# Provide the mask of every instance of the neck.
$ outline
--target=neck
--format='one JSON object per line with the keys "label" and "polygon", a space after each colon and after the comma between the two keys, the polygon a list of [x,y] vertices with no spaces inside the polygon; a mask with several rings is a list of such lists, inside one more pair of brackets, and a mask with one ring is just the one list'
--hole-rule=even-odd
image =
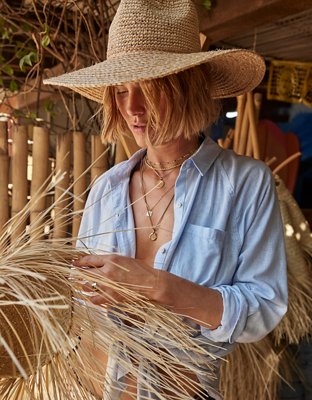
{"label": "neck", "polygon": [[196,137],[190,141],[183,139],[178,139],[174,141],[161,145],[157,146],[147,146],[147,156],[150,161],[154,163],[167,163],[177,159],[189,153],[189,156],[196,151],[199,146],[199,141],[198,137]]}

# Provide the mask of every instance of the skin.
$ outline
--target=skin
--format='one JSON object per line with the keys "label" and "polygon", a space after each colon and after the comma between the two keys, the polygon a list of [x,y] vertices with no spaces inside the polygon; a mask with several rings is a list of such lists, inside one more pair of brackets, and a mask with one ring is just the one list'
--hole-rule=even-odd
{"label": "skin", "polygon": [[[74,261],[76,267],[88,268],[96,275],[101,275],[120,283],[127,285],[134,285],[136,291],[146,296],[152,301],[169,307],[174,311],[184,315],[210,329],[215,329],[220,325],[223,311],[222,297],[218,291],[191,282],[164,271],[153,269],[155,255],[160,247],[171,239],[174,217],[173,202],[166,213],[158,233],[158,239],[153,242],[148,237],[151,230],[148,218],[146,216],[146,207],[143,199],[139,200],[142,195],[139,168],[132,175],[129,188],[131,201],[135,203],[132,207],[136,231],[136,257],[132,258],[118,255],[86,255]],[[115,87],[115,98],[118,109],[131,131],[139,147],[146,147],[149,160],[156,163],[162,163],[174,160],[189,152],[195,150],[199,145],[196,137],[191,142],[181,138],[177,140],[157,146],[150,145],[146,138],[146,125],[148,118],[148,111],[143,94],[138,83],[130,83]],[[175,183],[179,172],[179,168],[163,172],[166,184],[165,188],[153,190],[147,197],[148,203],[153,205],[163,197],[153,212],[153,220],[157,221],[168,203],[173,192],[164,195],[164,191]],[[144,172],[144,180],[147,192],[153,188],[158,180],[153,170],[146,168]],[[90,300],[95,304],[103,304],[107,302],[106,298],[100,295],[94,295]],[[161,116],[166,108],[166,99],[160,95],[159,107]],[[114,297],[119,302],[124,301],[118,294],[111,291],[107,294]],[[85,285],[83,290],[91,290],[90,285]],[[122,399],[132,398],[124,394]],[[129,383],[134,383],[130,376]],[[118,268],[119,264],[125,268]],[[134,384],[133,393],[136,389]]]}

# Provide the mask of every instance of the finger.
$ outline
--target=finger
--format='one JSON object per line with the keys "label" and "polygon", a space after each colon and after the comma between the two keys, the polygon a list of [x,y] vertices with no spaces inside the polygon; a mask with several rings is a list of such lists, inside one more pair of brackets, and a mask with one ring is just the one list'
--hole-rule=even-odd
{"label": "finger", "polygon": [[102,267],[105,263],[107,256],[100,255],[102,256],[96,255],[86,255],[81,257],[80,257],[77,259],[73,260],[73,265],[76,267],[91,267],[95,268]]}
{"label": "finger", "polygon": [[99,292],[103,291],[103,290],[97,282],[86,282],[81,285],[82,290],[85,292],[99,293]]}
{"label": "finger", "polygon": [[90,298],[90,302],[91,302],[96,305],[106,305],[107,301],[107,300],[104,296],[97,294],[96,294],[91,297]]}

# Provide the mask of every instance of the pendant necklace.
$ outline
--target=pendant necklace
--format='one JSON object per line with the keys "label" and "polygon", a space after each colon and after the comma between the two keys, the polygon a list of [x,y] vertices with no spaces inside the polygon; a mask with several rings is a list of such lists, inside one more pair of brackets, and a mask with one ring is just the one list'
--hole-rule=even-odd
{"label": "pendant necklace", "polygon": [[156,241],[158,237],[158,235],[157,231],[160,227],[160,225],[173,200],[174,198],[174,192],[173,194],[164,210],[156,224],[154,226],[152,219],[152,211],[155,207],[165,195],[166,194],[174,187],[174,185],[171,187],[166,191],[152,208],[152,210],[149,206],[146,198],[146,194],[144,182],[143,173],[144,168],[143,159],[142,159],[140,171],[141,184],[142,196],[143,197],[146,208],[146,215],[149,219],[152,231],[149,235],[149,239],[152,241]]}

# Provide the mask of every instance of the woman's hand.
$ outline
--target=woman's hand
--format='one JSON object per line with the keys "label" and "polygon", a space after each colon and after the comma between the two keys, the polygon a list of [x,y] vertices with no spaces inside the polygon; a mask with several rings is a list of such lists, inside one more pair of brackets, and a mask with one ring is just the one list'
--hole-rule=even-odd
{"label": "woman's hand", "polygon": [[[220,324],[223,311],[223,300],[221,294],[216,290],[198,285],[168,272],[155,269],[141,260],[113,254],[114,255],[91,255],[83,256],[73,262],[74,267],[82,268],[87,271],[90,278],[90,282],[99,282],[99,292],[95,292],[92,283],[85,284],[83,287],[84,290],[96,293],[91,299],[92,303],[96,304],[121,303],[127,300],[122,293],[122,289],[129,289],[143,295],[150,300],[158,303],[170,308],[174,312],[181,314],[210,329],[216,329]],[[104,281],[100,282],[101,277],[119,285],[118,291],[114,290],[108,282],[107,286]]]}
{"label": "woman's hand", "polygon": [[[82,285],[83,290],[96,293],[95,295],[90,298],[93,304],[105,304],[111,300],[122,303],[125,299],[120,290],[116,291],[109,285],[105,285],[104,277],[109,281],[119,284],[124,289],[129,289],[145,296],[151,300],[157,301],[158,293],[160,289],[158,279],[160,271],[156,270],[140,260],[123,256],[113,254],[111,255],[89,255],[83,256],[72,262],[75,267],[82,268],[90,275],[90,282]],[[102,278],[103,283],[97,283]],[[97,285],[92,285],[92,282],[96,282]],[[95,287],[100,290],[95,291]],[[91,278],[94,274],[94,279]]]}

